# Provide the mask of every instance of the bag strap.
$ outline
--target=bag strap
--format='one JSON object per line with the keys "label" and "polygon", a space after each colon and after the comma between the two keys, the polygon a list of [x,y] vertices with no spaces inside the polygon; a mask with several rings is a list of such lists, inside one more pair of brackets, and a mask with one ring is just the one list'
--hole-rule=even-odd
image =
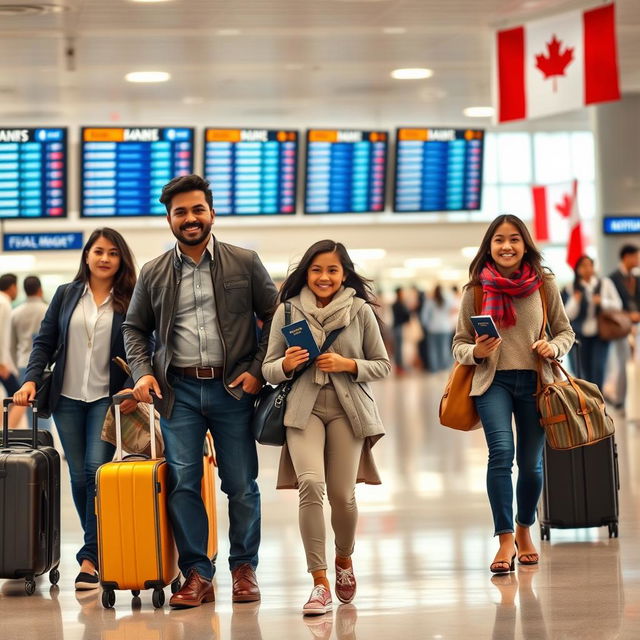
{"label": "bag strap", "polygon": [[474,307],[475,315],[481,315],[482,311],[483,293],[482,287],[479,285],[474,287]]}
{"label": "bag strap", "polygon": [[[539,335],[538,340],[543,340],[548,329],[551,336],[550,328],[548,326],[548,305],[547,292],[543,279],[540,289],[539,288],[542,303],[543,319]],[[538,356],[536,363],[537,365],[537,395],[542,391],[542,365],[543,357]],[[554,362],[558,362],[555,359]]]}

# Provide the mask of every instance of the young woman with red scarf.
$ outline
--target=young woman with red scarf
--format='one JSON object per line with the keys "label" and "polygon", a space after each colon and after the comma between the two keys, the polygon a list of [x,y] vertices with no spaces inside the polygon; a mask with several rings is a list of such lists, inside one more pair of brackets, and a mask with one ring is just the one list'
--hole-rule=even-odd
{"label": "young woman with red scarf", "polygon": [[[482,424],[489,450],[487,477],[487,490],[500,547],[490,568],[493,573],[507,573],[514,570],[516,553],[520,564],[538,564],[539,556],[530,535],[542,486],[542,459],[544,432],[540,425],[536,404],[537,372],[540,364],[544,383],[554,380],[550,360],[566,355],[572,346],[575,336],[565,313],[559,290],[551,273],[542,266],[542,257],[524,223],[514,215],[501,215],[492,222],[469,269],[470,278],[463,295],[452,353],[459,363],[476,366],[471,390]],[[491,315],[499,330],[500,338],[476,335],[470,317],[475,314],[474,289],[482,287],[482,314]],[[542,295],[547,299],[549,325],[552,338],[539,339],[543,321]],[[518,465],[516,493],[517,511],[514,528],[512,470],[514,454]],[[517,447],[514,443],[512,416],[516,419]]]}

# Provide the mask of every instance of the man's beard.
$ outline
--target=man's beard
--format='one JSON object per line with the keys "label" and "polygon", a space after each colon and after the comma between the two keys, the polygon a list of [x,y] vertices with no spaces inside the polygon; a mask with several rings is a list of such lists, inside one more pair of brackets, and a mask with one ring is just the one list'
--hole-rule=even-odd
{"label": "man's beard", "polygon": [[177,240],[183,244],[189,246],[196,246],[200,244],[211,234],[212,223],[206,224],[198,223],[197,225],[201,228],[202,232],[198,237],[188,238],[183,235],[183,228],[187,226],[197,226],[192,224],[188,225],[182,225],[177,231],[172,228],[172,231]]}

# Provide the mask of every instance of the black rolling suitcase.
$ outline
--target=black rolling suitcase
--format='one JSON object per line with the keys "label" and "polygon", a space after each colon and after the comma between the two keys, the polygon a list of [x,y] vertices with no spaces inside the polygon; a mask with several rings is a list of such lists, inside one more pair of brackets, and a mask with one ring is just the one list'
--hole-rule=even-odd
{"label": "black rolling suitcase", "polygon": [[[29,429],[9,429],[8,441],[11,444],[18,442],[25,444],[30,444],[33,442],[32,431]],[[37,440],[39,447],[53,447],[54,443],[53,434],[49,431],[39,430],[37,433]]]}
{"label": "black rolling suitcase", "polygon": [[619,479],[617,447],[613,436],[595,444],[567,451],[553,450],[546,443],[544,454],[544,485],[538,515],[542,540],[550,540],[550,528],[580,528],[608,526],[609,537],[618,537],[618,501]]}
{"label": "black rolling suitcase", "polygon": [[48,572],[51,583],[56,584],[59,578],[58,566],[60,561],[60,458],[58,452],[51,446],[38,447],[37,412],[33,412],[32,438],[30,443],[8,440],[8,409],[12,399],[4,399],[3,404],[3,437],[0,452],[0,578],[25,579],[25,590],[28,595],[33,594],[36,586],[35,577]]}
{"label": "black rolling suitcase", "polygon": [[[609,537],[618,537],[618,522],[619,508],[618,501],[619,481],[618,458],[615,435],[594,444],[570,450],[554,450],[545,442],[543,461],[544,484],[538,511],[538,516],[542,540],[550,540],[550,528],[582,528],[608,526]],[[575,358],[576,374],[581,376],[581,362],[576,348]]]}

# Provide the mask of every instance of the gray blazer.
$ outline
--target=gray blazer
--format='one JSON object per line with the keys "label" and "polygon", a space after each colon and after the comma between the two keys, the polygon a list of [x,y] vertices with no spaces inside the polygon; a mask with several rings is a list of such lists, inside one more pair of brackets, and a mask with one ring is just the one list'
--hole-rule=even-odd
{"label": "gray blazer", "polygon": [[[357,312],[348,326],[343,329],[329,350],[356,361],[358,371],[356,376],[345,372],[328,374],[341,404],[350,421],[355,435],[360,438],[384,434],[384,428],[368,382],[386,377],[392,369],[373,310],[362,298],[354,298],[354,308]],[[313,365],[296,380],[287,399],[287,408],[285,416],[285,426],[304,430],[310,417],[321,387],[314,383]],[[272,384],[278,384],[288,379],[282,368],[282,364],[287,345],[280,329],[284,324],[284,305],[280,304],[273,317],[267,352],[262,367],[262,372],[266,381]],[[298,296],[291,299],[291,323],[305,318]]]}
{"label": "gray blazer", "polygon": [[[368,382],[385,377],[390,373],[391,366],[373,309],[360,298],[354,298],[355,315],[349,325],[343,329],[329,350],[355,360],[358,368],[357,376],[345,372],[328,374],[356,436],[364,439],[363,447],[357,473],[357,482],[381,484],[380,478],[370,449],[384,433],[384,428]],[[287,409],[285,415],[285,425],[292,428],[305,429],[321,388],[315,381],[311,367],[296,380],[287,399]],[[284,305],[280,304],[273,318],[267,352],[262,369],[263,375],[269,383],[278,384],[288,379],[281,368],[287,346],[280,329],[284,324]],[[286,442],[281,452],[277,482],[277,489],[297,488],[297,478]],[[297,296],[288,301],[292,304],[291,321],[295,322],[305,317]]]}

